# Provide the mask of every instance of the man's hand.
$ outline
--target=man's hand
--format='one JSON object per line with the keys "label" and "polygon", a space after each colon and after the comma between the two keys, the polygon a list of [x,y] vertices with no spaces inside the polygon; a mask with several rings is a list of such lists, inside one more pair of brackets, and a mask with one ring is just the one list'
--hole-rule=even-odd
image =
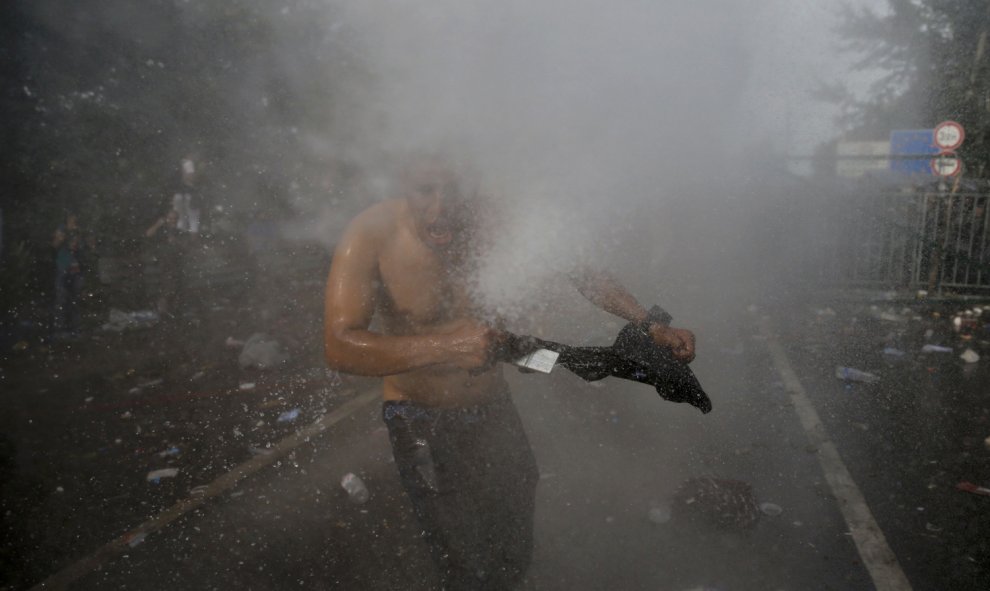
{"label": "man's hand", "polygon": [[676,359],[685,363],[690,363],[695,357],[695,336],[690,330],[669,327],[656,324],[652,324],[649,329],[650,334],[654,340],[658,345],[670,348],[671,351]]}
{"label": "man's hand", "polygon": [[487,325],[478,323],[468,320],[463,320],[456,323],[450,331],[444,334],[446,348],[451,357],[450,363],[462,369],[471,370],[483,370],[494,364],[495,360],[494,352],[497,346],[504,338],[504,333]]}
{"label": "man's hand", "polygon": [[153,237],[162,226],[166,223],[166,219],[164,217],[160,217],[156,222],[145,231],[145,236],[149,238]]}

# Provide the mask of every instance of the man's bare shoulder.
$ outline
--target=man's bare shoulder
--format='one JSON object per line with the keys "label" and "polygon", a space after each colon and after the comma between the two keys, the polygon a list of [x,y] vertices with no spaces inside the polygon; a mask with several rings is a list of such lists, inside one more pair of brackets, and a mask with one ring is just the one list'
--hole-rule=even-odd
{"label": "man's bare shoulder", "polygon": [[404,203],[397,199],[380,202],[370,206],[355,216],[348,225],[346,234],[351,240],[368,241],[379,243],[394,235],[402,219],[404,211]]}

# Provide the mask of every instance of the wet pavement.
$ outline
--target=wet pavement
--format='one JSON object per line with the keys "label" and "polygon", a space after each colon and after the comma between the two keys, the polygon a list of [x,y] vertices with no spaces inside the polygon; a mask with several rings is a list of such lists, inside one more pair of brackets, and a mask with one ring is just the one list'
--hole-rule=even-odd
{"label": "wet pavement", "polygon": [[[836,317],[819,318],[804,324],[803,346],[793,351],[793,357],[824,421],[914,589],[986,589],[990,580],[990,543],[984,533],[990,530],[990,498],[957,490],[958,483],[970,481],[985,485],[990,478],[990,444],[984,441],[990,434],[990,350],[982,321],[972,337],[964,339],[951,327],[951,312],[971,307],[958,305],[911,306],[921,319],[895,321],[872,318],[861,306]],[[848,383],[828,377],[837,365],[854,365],[877,374],[881,379],[877,384]],[[977,363],[967,363],[958,357],[970,348],[982,357]],[[952,352],[922,352],[926,343],[948,347]],[[882,353],[893,348],[905,355]]]}
{"label": "wet pavement", "polygon": [[[990,452],[982,440],[990,434],[989,358],[980,334],[961,341],[947,315],[912,306],[921,319],[881,317],[863,304],[832,304],[834,315],[810,305],[794,311],[724,310],[696,323],[701,350],[693,366],[716,407],[711,415],[661,400],[648,387],[611,379],[590,385],[563,371],[552,376],[508,374],[542,474],[536,511],[536,549],[525,589],[877,589],[819,461],[822,450],[809,442],[767,338],[780,345],[913,589],[985,589],[990,578],[988,498],[956,489],[958,481],[990,484]],[[13,476],[5,485],[4,501],[20,568],[5,588],[28,588],[82,559],[324,416],[355,407],[323,430],[156,531],[130,540],[74,579],[70,589],[432,589],[435,581],[419,532],[401,493],[371,380],[339,382],[319,370],[318,356],[296,356],[292,365],[272,372],[242,370],[222,343],[227,331],[213,326],[212,358],[167,348],[161,359],[141,346],[161,327],[112,337],[122,353],[87,372],[54,376],[28,372],[29,358],[6,370],[20,395],[5,397],[4,432],[16,446]],[[686,482],[703,478],[752,490],[752,506],[723,506],[692,493]],[[351,503],[339,485],[343,474],[354,472],[369,486],[370,500],[364,504]],[[876,373],[877,385],[847,382],[834,377],[837,364]],[[964,347],[972,347],[986,359],[969,365],[958,358]],[[955,347],[953,354],[920,353],[927,342]],[[149,470],[178,467],[176,477],[146,480]],[[295,420],[278,422],[283,413],[299,408]],[[886,346],[906,352],[903,356],[882,355]],[[55,354],[71,361],[71,349]]]}

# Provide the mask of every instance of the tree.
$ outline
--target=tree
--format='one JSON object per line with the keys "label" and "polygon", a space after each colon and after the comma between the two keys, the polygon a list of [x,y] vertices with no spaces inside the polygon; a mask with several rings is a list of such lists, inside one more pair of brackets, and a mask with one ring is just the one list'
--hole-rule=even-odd
{"label": "tree", "polygon": [[8,157],[1,161],[8,181],[3,207],[21,238],[38,241],[66,208],[84,210],[84,216],[117,231],[141,230],[160,213],[178,180],[179,159],[191,153],[198,155],[207,172],[215,202],[241,209],[259,206],[259,176],[293,174],[299,163],[312,159],[305,137],[332,137],[345,88],[353,86],[359,64],[332,25],[333,8],[314,0],[288,0],[277,5],[261,0],[209,0],[191,3],[180,0],[78,0],[70,3],[40,0],[7,6],[1,54],[8,83],[0,97],[4,114],[2,125],[12,140],[3,147]]}
{"label": "tree", "polygon": [[845,107],[843,121],[857,136],[876,137],[896,128],[927,128],[947,119],[959,121],[966,129],[967,139],[960,153],[971,175],[981,177],[990,172],[990,60],[987,47],[990,22],[990,0],[887,0],[886,11],[881,12],[868,8],[843,7],[840,31],[846,50],[859,56],[856,68],[881,72],[880,76],[864,96],[857,96],[841,84],[823,89],[823,95]]}
{"label": "tree", "polygon": [[[318,172],[336,164],[334,154],[314,150],[312,145],[331,146],[343,143],[340,120],[346,121],[348,95],[367,82],[348,30],[335,21],[335,7],[320,0],[286,0],[277,4],[261,0],[73,0],[4,3],[0,11],[0,67],[6,83],[0,91],[0,128],[4,133],[0,170],[5,182],[0,195],[7,266],[0,259],[1,284],[48,285],[51,234],[68,208],[77,211],[102,240],[102,253],[127,252],[149,224],[164,212],[178,183],[180,158],[193,154],[207,184],[206,197],[238,220],[270,205],[285,206],[290,183],[304,192]],[[34,267],[34,279],[13,276],[13,253],[20,253],[18,269]],[[18,301],[9,288],[0,287],[0,301]]]}

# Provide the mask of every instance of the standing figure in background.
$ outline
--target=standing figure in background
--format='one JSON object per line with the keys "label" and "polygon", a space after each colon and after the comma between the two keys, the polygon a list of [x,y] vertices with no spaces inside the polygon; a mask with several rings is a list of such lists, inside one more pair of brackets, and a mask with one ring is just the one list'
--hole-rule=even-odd
{"label": "standing figure in background", "polygon": [[158,266],[160,282],[158,288],[157,310],[160,315],[172,314],[176,308],[178,300],[181,295],[183,279],[184,237],[178,228],[179,214],[173,208],[146,230],[145,236],[153,241],[153,260]]}
{"label": "standing figure in background", "polygon": [[52,244],[55,251],[55,291],[53,329],[56,338],[78,337],[80,322],[80,301],[84,284],[84,274],[86,270],[87,256],[95,247],[93,239],[85,234],[80,227],[77,215],[70,212],[66,214],[65,222],[55,230]]}
{"label": "standing figure in background", "polygon": [[177,214],[177,229],[184,232],[188,232],[197,236],[200,230],[201,214],[201,198],[197,193],[196,181],[197,177],[195,164],[192,159],[186,158],[181,161],[181,186],[173,197],[173,208]]}

